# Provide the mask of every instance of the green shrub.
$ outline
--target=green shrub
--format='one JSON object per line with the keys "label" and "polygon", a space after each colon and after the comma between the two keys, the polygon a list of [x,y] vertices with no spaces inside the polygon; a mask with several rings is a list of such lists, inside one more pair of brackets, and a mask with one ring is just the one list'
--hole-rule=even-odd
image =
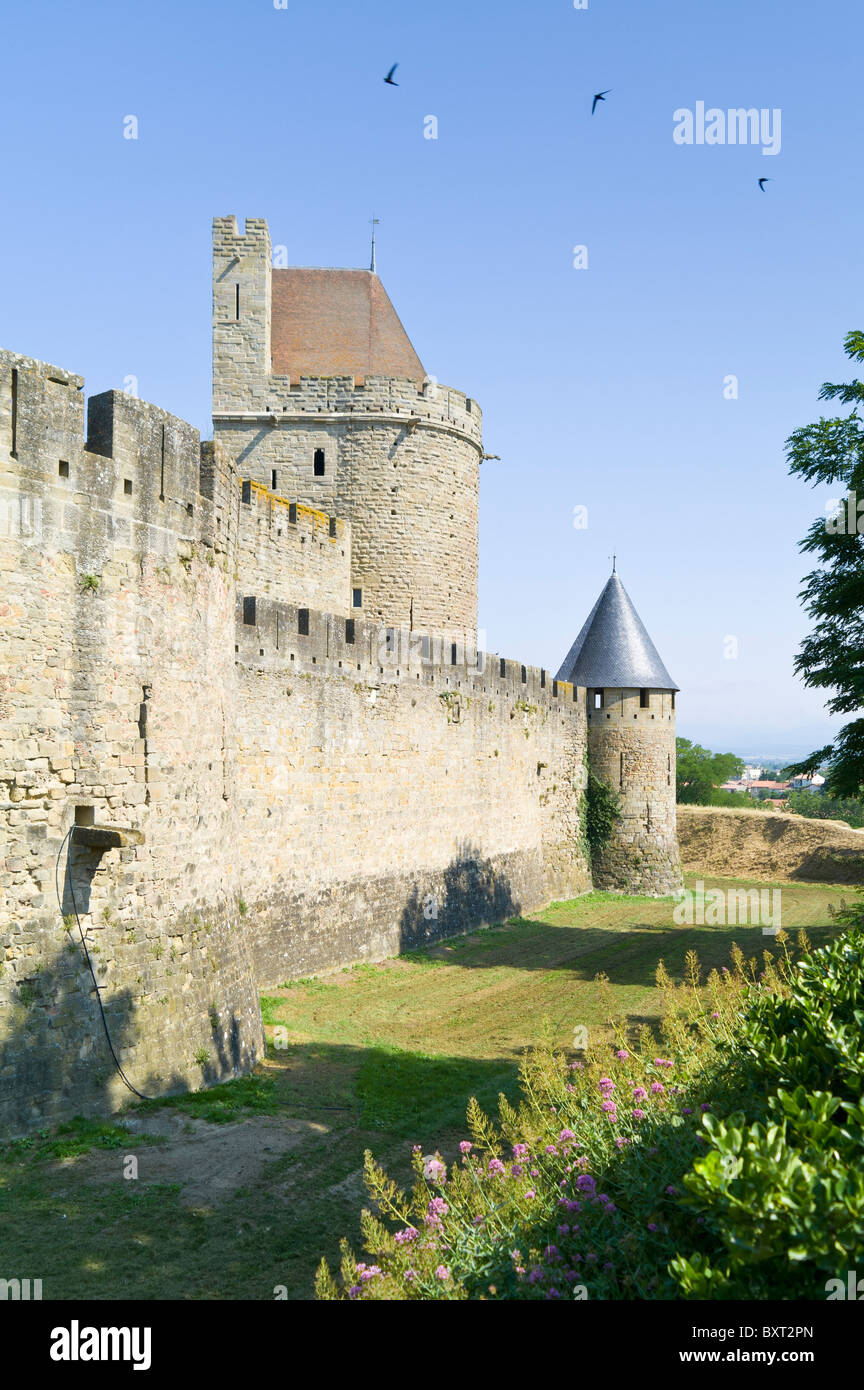
{"label": "green shrub", "polygon": [[597,855],[607,844],[621,815],[619,799],[611,789],[590,770],[587,777],[586,798],[586,818],[585,833],[591,856]]}
{"label": "green shrub", "polygon": [[860,909],[843,914],[853,927],[844,936],[799,962],[787,992],[755,998],[735,1039],[748,1072],[764,1087],[764,1104],[749,1114],[738,1109],[725,1120],[707,1117],[704,1123],[711,1147],[683,1179],[690,1203],[699,1213],[714,1250],[673,1261],[672,1272],[686,1296],[800,1298],[824,1293],[826,1277],[842,1274],[864,1257],[864,992],[864,932],[858,922]]}

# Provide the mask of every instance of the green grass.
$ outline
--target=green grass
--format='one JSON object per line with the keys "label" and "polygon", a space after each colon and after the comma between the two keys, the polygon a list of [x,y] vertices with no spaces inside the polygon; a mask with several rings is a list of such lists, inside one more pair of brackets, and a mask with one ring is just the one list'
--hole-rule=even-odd
{"label": "green grass", "polygon": [[[261,1166],[209,1204],[184,1204],[181,1183],[148,1181],[142,1139],[109,1122],[85,1120],[0,1148],[0,1211],[5,1265],[43,1278],[45,1298],[270,1299],[276,1285],[286,1285],[292,1298],[309,1298],[320,1255],[338,1263],[338,1237],[358,1238],[363,1152],[369,1147],[397,1181],[409,1179],[411,1144],[452,1153],[465,1134],[464,1113],[471,1094],[494,1110],[499,1091],[515,1097],[520,1057],[544,1033],[569,1050],[575,1025],[603,1031],[607,1009],[594,978],[604,972],[612,1007],[650,1024],[659,1014],[654,972],[661,956],[673,977],[682,978],[685,952],[696,949],[706,969],[726,963],[733,940],[749,955],[759,955],[763,944],[759,928],[676,927],[672,922],[673,901],[595,893],[538,913],[376,965],[365,964],[324,977],[268,988],[261,1002],[267,1030],[285,1029],[288,1047],[269,1049],[255,1075],[204,1091],[144,1103],[130,1108],[140,1119],[166,1109],[224,1126],[233,1121],[282,1118],[313,1127],[292,1152],[266,1154],[269,1130],[261,1129]],[[783,883],[783,924],[791,931],[802,925],[816,943],[832,933],[828,908],[854,889]],[[139,1153],[139,1181],[122,1181],[123,1156]],[[190,1181],[202,1176],[193,1136],[186,1136]],[[706,879],[706,887],[750,886],[739,881]]]}
{"label": "green grass", "polygon": [[[209,1089],[145,1101],[129,1108],[137,1114],[146,1115],[162,1109],[179,1110],[213,1123],[227,1123],[250,1115],[275,1114],[280,1111],[280,1101],[276,1094],[275,1080],[272,1076],[257,1074],[237,1079]],[[125,1142],[129,1146],[129,1133],[123,1130]]]}

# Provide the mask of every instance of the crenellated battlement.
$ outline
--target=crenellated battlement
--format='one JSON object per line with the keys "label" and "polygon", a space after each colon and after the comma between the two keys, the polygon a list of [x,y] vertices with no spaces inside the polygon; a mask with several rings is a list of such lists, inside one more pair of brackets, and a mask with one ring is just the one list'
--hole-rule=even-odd
{"label": "crenellated battlement", "polygon": [[198,542],[220,552],[228,548],[232,523],[228,506],[234,468],[212,443],[202,446],[198,431],[185,421],[153,405],[114,389],[91,397],[87,405],[87,431],[84,435],[84,378],[3,349],[0,358],[0,530],[6,538],[75,555],[77,567],[96,574],[118,549],[170,559],[187,557]]}
{"label": "crenellated battlement", "polygon": [[223,409],[214,406],[214,422],[217,428],[233,425],[260,424],[270,430],[294,423],[347,425],[354,428],[369,424],[396,424],[411,434],[417,429],[442,429],[466,437],[482,454],[482,414],[477,402],[459,390],[441,385],[431,379],[419,387],[411,380],[369,376],[360,384],[352,377],[303,377],[294,384],[289,378],[272,375],[262,382],[250,381],[243,409],[229,406]]}
{"label": "crenellated battlement", "polygon": [[238,514],[237,563],[238,582],[245,592],[254,592],[275,600],[297,601],[319,606],[336,614],[347,615],[350,610],[351,588],[351,526],[345,520],[286,498],[248,478],[239,480],[240,502]]}
{"label": "crenellated battlement", "polygon": [[237,595],[235,659],[252,670],[271,671],[283,669],[309,675],[360,679],[372,689],[381,684],[416,683],[439,686],[456,700],[482,697],[503,700],[509,708],[535,715],[539,710],[556,711],[584,727],[585,689],[553,678],[549,671],[479,650],[473,640],[454,641],[449,634],[424,632],[317,611],[309,607],[277,602],[248,590]]}

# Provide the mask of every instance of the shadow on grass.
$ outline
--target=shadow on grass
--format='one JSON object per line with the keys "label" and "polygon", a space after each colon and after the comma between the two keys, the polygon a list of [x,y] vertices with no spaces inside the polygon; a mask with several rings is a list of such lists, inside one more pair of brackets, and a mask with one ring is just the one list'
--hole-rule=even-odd
{"label": "shadow on grass", "polygon": [[[612,985],[653,987],[657,963],[662,958],[672,978],[682,979],[687,951],[696,950],[704,979],[710,970],[729,964],[731,946],[738,944],[747,959],[755,957],[761,970],[762,951],[775,945],[773,937],[763,935],[761,927],[745,924],[725,927],[687,926],[644,923],[616,928],[593,926],[557,926],[531,919],[518,919],[495,928],[437,944],[409,954],[407,959],[420,965],[436,964],[467,969],[516,969],[522,971],[564,972],[580,983],[591,981],[600,973],[607,975]],[[827,939],[837,930],[832,926],[807,926],[808,934],[815,940]]]}

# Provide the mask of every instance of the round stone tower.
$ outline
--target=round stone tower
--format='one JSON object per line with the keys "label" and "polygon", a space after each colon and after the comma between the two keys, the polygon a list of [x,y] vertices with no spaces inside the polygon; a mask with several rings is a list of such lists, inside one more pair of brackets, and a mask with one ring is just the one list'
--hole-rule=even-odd
{"label": "round stone tower", "polygon": [[238,472],[282,497],[350,522],[351,589],[347,607],[359,617],[472,643],[477,625],[479,464],[482,456],[481,413],[475,400],[428,377],[375,270],[334,268],[287,267],[283,247],[272,248],[266,221],[248,218],[243,233],[231,216],[214,220],[213,305],[214,433],[236,461]]}
{"label": "round stone tower", "polygon": [[665,667],[614,568],[611,576],[556,676],[586,689],[589,769],[617,798],[620,815],[605,846],[595,854],[592,865],[593,882],[596,889],[663,896],[674,892],[683,886],[676,826],[676,785],[675,686]]}

